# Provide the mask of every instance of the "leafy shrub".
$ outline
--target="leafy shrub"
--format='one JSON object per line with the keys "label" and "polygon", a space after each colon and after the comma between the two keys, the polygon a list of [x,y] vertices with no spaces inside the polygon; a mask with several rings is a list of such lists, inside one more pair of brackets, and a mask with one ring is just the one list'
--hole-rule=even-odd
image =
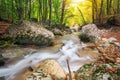
{"label": "leafy shrub", "polygon": [[12,38],[8,36],[6,37],[0,37],[0,48],[4,48],[11,47],[15,42],[16,41]]}

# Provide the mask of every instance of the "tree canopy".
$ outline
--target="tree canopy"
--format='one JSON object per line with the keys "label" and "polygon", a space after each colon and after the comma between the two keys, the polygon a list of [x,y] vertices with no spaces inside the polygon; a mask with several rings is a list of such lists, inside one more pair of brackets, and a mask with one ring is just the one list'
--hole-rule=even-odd
{"label": "tree canopy", "polygon": [[51,25],[52,24],[65,24],[70,26],[71,25],[78,24],[82,25],[88,23],[94,22],[95,20],[99,19],[99,22],[102,23],[102,18],[106,17],[106,16],[118,14],[120,13],[120,0],[0,0],[0,18],[6,20],[10,21],[11,22],[16,22],[20,20],[30,20],[31,18],[35,18],[39,21],[43,23]]}

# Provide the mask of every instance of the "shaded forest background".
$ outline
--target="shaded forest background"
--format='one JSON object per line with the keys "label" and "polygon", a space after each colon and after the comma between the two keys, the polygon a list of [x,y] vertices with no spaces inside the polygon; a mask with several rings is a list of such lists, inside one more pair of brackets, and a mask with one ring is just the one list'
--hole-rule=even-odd
{"label": "shaded forest background", "polygon": [[46,24],[50,26],[56,24],[64,24],[70,26],[76,24],[85,25],[83,24],[92,23],[90,22],[96,23],[103,24],[106,19],[110,18],[110,17],[115,15],[119,15],[120,11],[120,0],[85,0],[80,2],[76,2],[73,0],[0,0],[0,19],[3,20],[7,21],[12,23],[17,22],[20,20],[29,20],[34,19],[32,20],[38,21],[44,24]]}

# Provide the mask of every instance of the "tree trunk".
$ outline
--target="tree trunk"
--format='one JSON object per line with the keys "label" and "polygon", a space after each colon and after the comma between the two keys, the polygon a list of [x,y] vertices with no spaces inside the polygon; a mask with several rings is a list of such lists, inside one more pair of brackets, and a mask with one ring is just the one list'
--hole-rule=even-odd
{"label": "tree trunk", "polygon": [[118,0],[117,7],[117,14],[119,14],[120,10],[120,0]]}
{"label": "tree trunk", "polygon": [[109,2],[111,1],[107,0],[107,4],[106,2],[107,6],[107,10],[105,11],[107,11],[107,15],[109,15]]}
{"label": "tree trunk", "polygon": [[14,22],[14,4],[13,0],[11,0],[12,6],[12,22]]}
{"label": "tree trunk", "polygon": [[52,10],[52,4],[51,0],[49,0],[48,4],[49,2],[49,25],[51,28],[51,22]]}
{"label": "tree trunk", "polygon": [[99,16],[99,23],[102,24],[102,20],[103,10],[103,0],[101,0],[101,4]]}
{"label": "tree trunk", "polygon": [[39,12],[38,10],[39,14],[39,21],[42,21],[42,15],[43,17],[42,12],[43,12],[42,9],[42,0],[39,0]]}
{"label": "tree trunk", "polygon": [[111,13],[112,9],[111,11],[112,7],[112,0],[110,0],[109,3],[109,13],[111,16],[112,12]]}
{"label": "tree trunk", "polygon": [[60,24],[62,25],[63,24],[64,16],[65,6],[66,0],[62,0],[62,4],[61,17]]}
{"label": "tree trunk", "polygon": [[29,20],[31,17],[31,0],[29,1],[29,5],[28,16]]}
{"label": "tree trunk", "polygon": [[98,1],[94,0],[93,1],[94,5],[93,3],[94,7],[94,18],[97,19],[98,19],[98,7],[97,2]]}
{"label": "tree trunk", "polygon": [[94,15],[94,0],[92,0],[92,22],[93,24],[95,19],[94,18],[95,13]]}
{"label": "tree trunk", "polygon": [[47,4],[48,0],[42,0],[42,12],[43,10],[42,15],[42,22],[45,23],[46,23],[48,15],[48,4],[47,6],[48,2]]}

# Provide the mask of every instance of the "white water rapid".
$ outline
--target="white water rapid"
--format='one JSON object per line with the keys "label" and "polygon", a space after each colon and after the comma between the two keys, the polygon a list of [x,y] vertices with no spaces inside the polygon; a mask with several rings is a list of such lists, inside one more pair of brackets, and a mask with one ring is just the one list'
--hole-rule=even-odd
{"label": "white water rapid", "polygon": [[[89,56],[81,57],[77,54],[78,50],[82,49],[82,48],[86,47],[86,45],[82,43],[80,45],[80,42],[78,42],[79,40],[80,39],[76,38],[77,41],[73,40],[75,39],[68,40],[64,40],[64,46],[56,53],[43,52],[39,51],[33,54],[30,54],[26,56],[21,60],[17,63],[13,65],[6,68],[0,68],[0,77],[6,76],[5,77],[11,78],[15,77],[15,73],[16,74],[27,67],[36,65],[39,62],[45,59],[50,58],[56,59],[67,73],[68,71],[68,69],[66,60],[68,59],[69,61],[69,63],[71,71],[75,71],[79,69],[83,64],[83,62],[92,60]],[[9,80],[8,78],[7,80]]]}

